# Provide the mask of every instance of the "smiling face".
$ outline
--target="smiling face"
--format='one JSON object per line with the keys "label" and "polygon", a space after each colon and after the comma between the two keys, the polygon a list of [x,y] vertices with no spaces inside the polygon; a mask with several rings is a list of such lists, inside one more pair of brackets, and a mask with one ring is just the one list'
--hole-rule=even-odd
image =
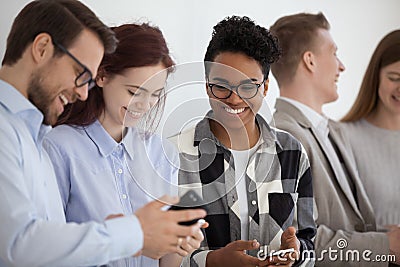
{"label": "smiling face", "polygon": [[[219,90],[216,86],[221,86],[234,89],[232,93],[227,99],[219,99],[213,95],[209,86],[207,86],[207,93],[209,97],[210,104],[214,112],[215,120],[224,128],[228,131],[241,129],[245,128],[250,129],[255,127],[255,116],[261,107],[263,98],[266,94],[268,87],[268,83],[264,82],[264,77],[261,67],[257,61],[241,53],[223,52],[216,56],[213,62],[218,64],[211,64],[208,80],[208,84],[215,84],[213,90]],[[242,88],[246,88],[245,84],[261,84],[253,98],[249,99],[243,99],[237,95],[237,86],[242,84]]]}
{"label": "smiling face", "polygon": [[391,64],[384,67],[380,70],[380,75],[378,93],[379,97],[378,101],[377,110],[384,113],[389,117],[400,117],[400,61]]}
{"label": "smiling face", "polygon": [[120,131],[121,126],[132,127],[142,118],[145,113],[157,103],[163,93],[165,83],[167,76],[167,71],[162,63],[156,65],[126,69],[122,74],[116,75],[109,77],[98,78],[97,83],[103,90],[103,95],[105,103],[105,110],[101,117],[101,122],[106,129],[110,132],[116,129]]}
{"label": "smiling face", "polygon": [[321,99],[322,104],[329,103],[334,101],[338,99],[337,87],[337,83],[341,72],[345,70],[345,68],[343,64],[340,60],[337,55],[337,47],[330,34],[328,30],[323,29],[319,29],[317,38],[316,43],[317,48],[315,53],[315,58],[316,70],[315,74],[318,91],[318,99]]}
{"label": "smiling face", "polygon": [[[88,84],[81,87],[76,87],[75,82],[76,77],[83,71],[82,67],[70,57],[64,54],[59,57],[52,57],[42,65],[37,68],[32,74],[29,81],[29,87],[27,93],[28,99],[44,114],[44,123],[48,125],[54,125],[63,111],[66,104],[75,102],[77,99],[86,100],[88,92]],[[104,48],[97,36],[91,32],[84,30],[73,44],[67,50],[72,54],[96,76],[98,66],[103,56]]]}

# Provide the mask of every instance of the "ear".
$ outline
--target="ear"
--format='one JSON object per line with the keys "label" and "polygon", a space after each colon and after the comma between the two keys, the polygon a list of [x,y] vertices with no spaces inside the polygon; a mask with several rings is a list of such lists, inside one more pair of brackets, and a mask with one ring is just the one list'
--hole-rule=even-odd
{"label": "ear", "polygon": [[316,59],[314,53],[310,51],[306,51],[303,55],[302,59],[305,67],[307,69],[311,72],[314,72],[316,68]]}
{"label": "ear", "polygon": [[269,78],[264,81],[264,86],[263,95],[264,97],[268,94],[267,93],[269,86]]}
{"label": "ear", "polygon": [[53,56],[54,48],[51,37],[48,33],[39,33],[35,38],[32,43],[31,48],[32,57],[35,63],[40,63],[52,57]]}
{"label": "ear", "polygon": [[97,85],[98,86],[102,88],[106,82],[107,78],[104,76],[97,75],[95,80]]}
{"label": "ear", "polygon": [[97,75],[95,79],[96,83],[96,85],[100,87],[104,87],[104,85],[107,81],[106,72],[104,68],[104,67],[100,66],[97,72]]}
{"label": "ear", "polygon": [[211,97],[212,95],[210,90],[209,89],[208,83],[208,79],[209,78],[205,77],[205,82],[206,80],[205,85],[205,89],[208,96]]}

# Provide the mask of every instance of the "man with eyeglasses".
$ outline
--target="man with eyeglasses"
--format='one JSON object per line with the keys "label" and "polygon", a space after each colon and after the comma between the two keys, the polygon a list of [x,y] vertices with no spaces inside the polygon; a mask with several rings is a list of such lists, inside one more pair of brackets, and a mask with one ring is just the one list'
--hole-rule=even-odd
{"label": "man with eyeglasses", "polygon": [[[188,227],[179,225],[180,221],[190,220],[205,216],[205,210],[163,211],[162,207],[166,204],[159,201],[153,201],[129,216],[113,215],[103,222],[90,222],[79,224],[65,222],[65,216],[52,164],[42,145],[43,137],[64,110],[64,106],[77,100],[85,101],[104,53],[110,53],[115,50],[117,42],[113,32],[99,20],[93,12],[79,1],[73,0],[37,0],[26,5],[15,19],[7,41],[7,47],[0,71],[0,139],[2,143],[0,153],[0,266],[95,266],[106,264],[110,261],[131,256],[139,253],[157,259],[166,254],[179,251],[182,239],[198,231],[199,226]],[[165,197],[162,201],[174,203],[178,200]],[[84,167],[85,158],[81,158]]]}
{"label": "man with eyeglasses", "polygon": [[[205,231],[205,238],[200,249],[192,253],[186,260],[185,265],[214,267],[221,266],[258,266],[275,265],[295,266],[312,264],[312,259],[301,257],[305,251],[313,251],[313,238],[316,232],[313,216],[313,207],[312,184],[308,159],[300,143],[287,133],[271,128],[268,124],[258,113],[268,89],[268,77],[270,64],[279,58],[279,49],[276,39],[264,28],[257,25],[247,17],[232,16],[225,19],[216,25],[204,59],[206,82],[205,88],[212,109],[194,128],[183,131],[170,138],[178,147],[181,159],[179,177],[180,188],[192,188],[202,196],[207,204],[208,214],[206,218],[210,225]],[[268,257],[273,250],[291,249],[295,251],[280,257]]]}

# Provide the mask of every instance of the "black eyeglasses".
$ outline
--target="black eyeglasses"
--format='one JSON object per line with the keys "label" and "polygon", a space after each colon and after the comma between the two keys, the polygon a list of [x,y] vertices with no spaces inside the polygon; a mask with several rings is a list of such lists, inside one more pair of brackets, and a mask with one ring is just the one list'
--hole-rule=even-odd
{"label": "black eyeglasses", "polygon": [[83,71],[76,77],[75,81],[75,85],[76,87],[80,87],[84,86],[88,83],[88,90],[89,90],[94,87],[95,83],[94,79],[93,81],[93,76],[90,70],[74,56],[63,46],[57,42],[53,37],[52,41],[55,46],[56,46],[64,53],[74,60],[79,66],[83,68]]}
{"label": "black eyeglasses", "polygon": [[238,96],[243,99],[250,99],[256,96],[258,91],[258,90],[264,82],[258,84],[256,83],[243,83],[236,86],[233,86],[226,83],[221,82],[215,83],[211,83],[207,81],[207,84],[211,91],[211,92],[216,98],[221,99],[228,99],[232,94],[233,90],[235,90]]}

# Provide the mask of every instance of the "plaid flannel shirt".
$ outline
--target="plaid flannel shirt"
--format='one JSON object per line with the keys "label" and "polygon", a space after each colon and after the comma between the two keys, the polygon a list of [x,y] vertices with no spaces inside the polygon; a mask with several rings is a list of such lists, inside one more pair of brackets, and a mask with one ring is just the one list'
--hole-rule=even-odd
{"label": "plaid flannel shirt", "polygon": [[[303,251],[313,252],[314,248],[313,239],[316,233],[316,228],[313,216],[313,199],[312,180],[308,158],[303,147],[296,139],[286,132],[271,128],[261,116],[257,114],[256,119],[261,132],[261,141],[255,153],[250,157],[245,176],[246,182],[248,203],[249,229],[248,236],[249,240],[257,239],[266,250],[278,250],[280,246],[280,238],[283,231],[290,226],[295,226],[298,231],[296,235],[301,245],[301,255]],[[208,214],[206,218],[210,226],[204,231],[205,237],[200,248],[184,259],[183,266],[205,266],[207,252],[223,247],[234,240],[240,240],[241,230],[238,196],[235,186],[235,177],[234,160],[230,150],[223,146],[210,130],[209,119],[214,115],[211,110],[203,120],[198,123],[196,127],[171,137],[170,140],[177,145],[180,155],[180,169],[179,173],[180,195],[189,189],[193,189],[203,197],[207,204]],[[313,259],[307,259],[301,258],[295,265],[313,265]],[[257,256],[257,251],[248,251],[250,255]]]}

